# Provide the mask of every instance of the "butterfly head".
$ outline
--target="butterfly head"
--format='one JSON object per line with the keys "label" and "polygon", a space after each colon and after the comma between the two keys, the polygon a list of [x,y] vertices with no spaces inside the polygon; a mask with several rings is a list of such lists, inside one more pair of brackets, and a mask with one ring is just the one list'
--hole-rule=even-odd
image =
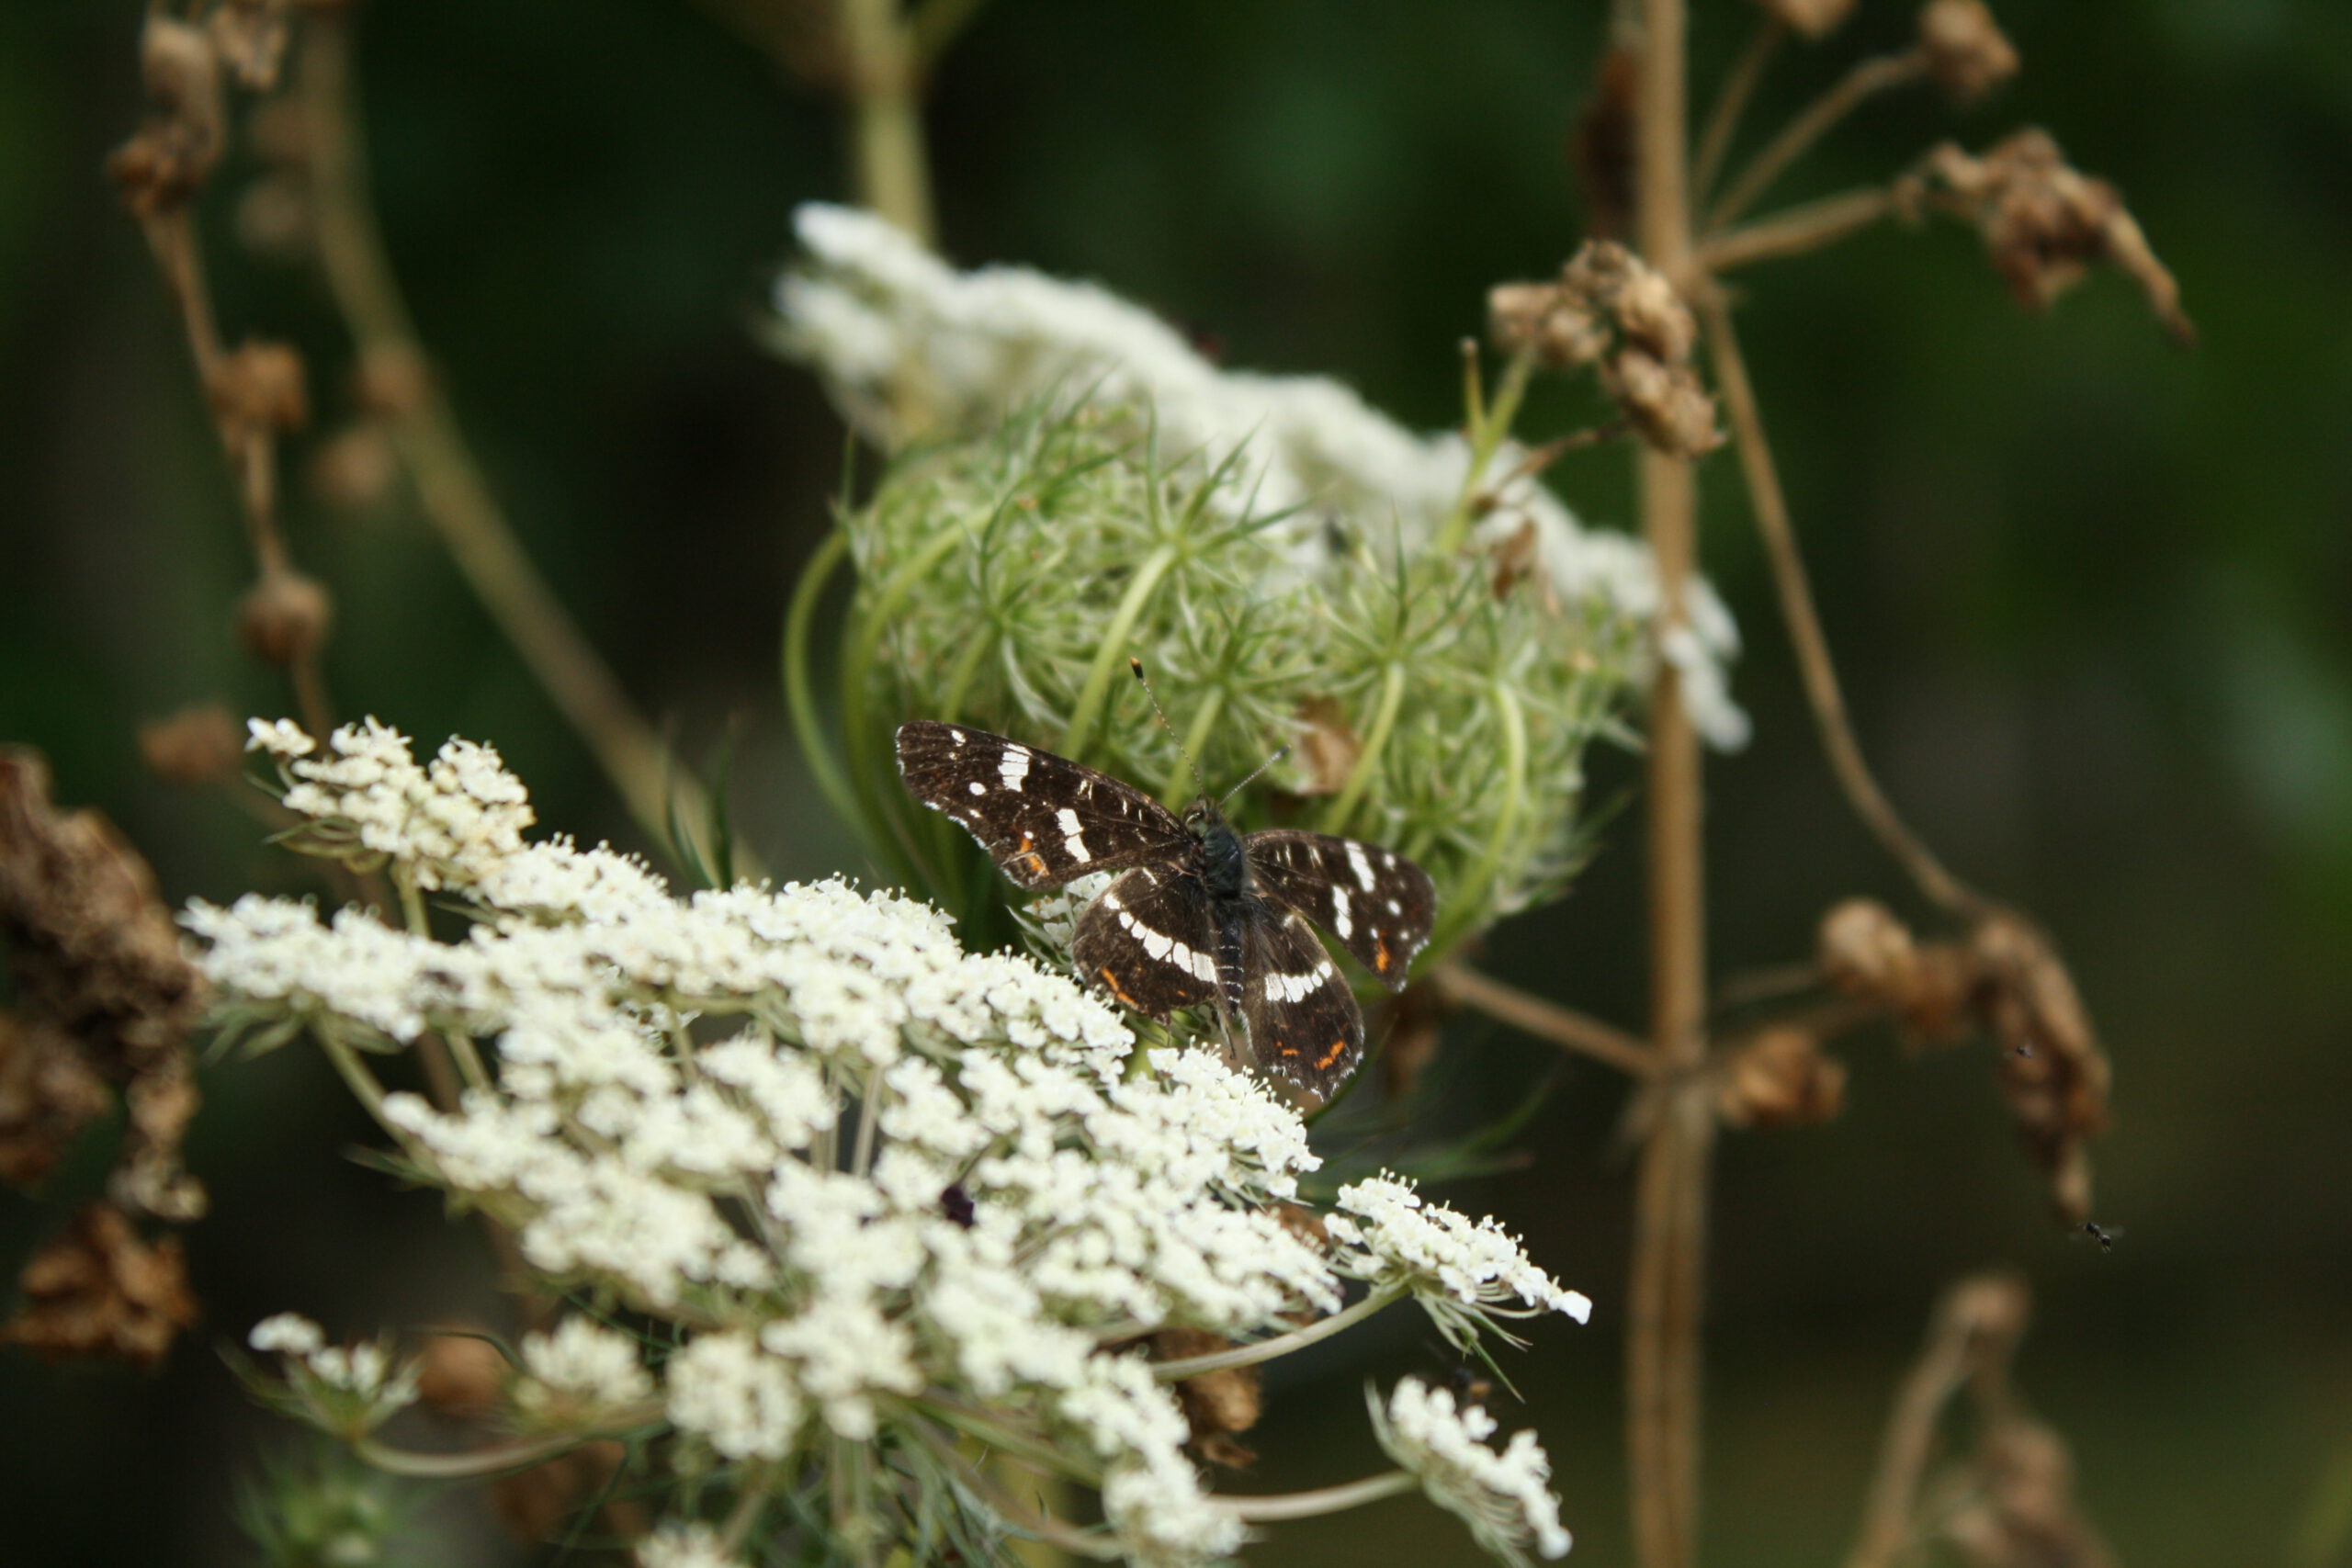
{"label": "butterfly head", "polygon": [[1240,837],[1228,824],[1217,804],[1204,796],[1184,810],[1182,820],[1195,841],[1201,873],[1213,896],[1230,898],[1240,895],[1249,886],[1248,858]]}

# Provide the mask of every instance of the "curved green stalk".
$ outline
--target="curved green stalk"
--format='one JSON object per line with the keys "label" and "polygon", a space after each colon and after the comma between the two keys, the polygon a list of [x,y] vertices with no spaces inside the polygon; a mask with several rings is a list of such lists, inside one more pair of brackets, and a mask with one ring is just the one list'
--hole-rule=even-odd
{"label": "curved green stalk", "polygon": [[1160,545],[1147,558],[1127,589],[1104,632],[1096,655],[1056,750],[1065,756],[1081,756],[1103,705],[1113,673],[1124,666],[1135,625],[1161,579],[1178,559],[1177,546],[1171,542]]}
{"label": "curved green stalk", "polygon": [[1337,833],[1342,831],[1374,776],[1374,770],[1395,726],[1404,694],[1406,674],[1402,665],[1392,660],[1384,671],[1382,694],[1375,716],[1344,788],[1324,814],[1323,826],[1326,832]]}
{"label": "curved green stalk", "polygon": [[1490,408],[1472,410],[1470,436],[1471,455],[1460,497],[1434,536],[1432,547],[1441,556],[1462,549],[1475,521],[1476,504],[1486,472],[1513,424],[1533,369],[1532,345],[1517,353],[1509,363]]}
{"label": "curved green stalk", "polygon": [[1153,1363],[1154,1377],[1161,1382],[1172,1382],[1227,1369],[1255,1364],[1297,1350],[1339,1333],[1385,1308],[1408,1293],[1407,1286],[1391,1284],[1374,1291],[1352,1306],[1290,1333],[1223,1351]]}
{"label": "curved green stalk", "polygon": [[[1221,713],[1224,698],[1223,687],[1211,687],[1207,691],[1182,741],[1185,753],[1194,761],[1201,757]],[[1187,798],[1187,782],[1192,771],[1181,757],[1168,777],[1160,795],[1162,801],[1174,801]],[[1205,791],[1209,786],[1203,779],[1197,786]]]}
{"label": "curved green stalk", "polygon": [[1421,1483],[1412,1472],[1398,1469],[1353,1482],[1307,1492],[1256,1496],[1215,1494],[1207,1500],[1214,1506],[1242,1519],[1256,1522],[1276,1522],[1311,1517],[1343,1511],[1420,1488]]}
{"label": "curved green stalk", "polygon": [[785,624],[782,653],[784,693],[796,737],[804,758],[822,793],[844,820],[854,824],[860,820],[856,801],[840,761],[825,735],[810,685],[810,641],[817,605],[826,586],[848,552],[848,531],[837,525],[810,556],[792,593]]}
{"label": "curved green stalk", "polygon": [[1529,747],[1525,721],[1519,697],[1507,680],[1497,679],[1490,689],[1502,726],[1505,759],[1504,798],[1485,849],[1476,863],[1456,880],[1450,908],[1438,923],[1423,957],[1424,966],[1436,961],[1459,939],[1470,921],[1487,909],[1485,890],[1490,886],[1527,801]]}

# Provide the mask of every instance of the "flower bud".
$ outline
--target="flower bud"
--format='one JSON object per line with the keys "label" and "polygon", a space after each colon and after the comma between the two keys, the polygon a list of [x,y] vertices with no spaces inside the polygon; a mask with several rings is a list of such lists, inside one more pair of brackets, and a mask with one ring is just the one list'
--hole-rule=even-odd
{"label": "flower bud", "polygon": [[239,635],[249,650],[266,662],[284,667],[312,652],[323,642],[332,618],[332,600],[327,589],[314,579],[289,569],[266,571],[241,601],[238,615]]}
{"label": "flower bud", "polygon": [[243,732],[222,705],[213,702],[188,705],[165,717],[141,725],[137,737],[143,763],[160,780],[184,787],[196,787],[225,778],[239,768],[244,749]]}
{"label": "flower bud", "polygon": [[1980,97],[2018,72],[2020,63],[2018,52],[2000,29],[1983,0],[1928,0],[1918,16],[1919,45],[1930,73],[1951,96],[1963,104]]}

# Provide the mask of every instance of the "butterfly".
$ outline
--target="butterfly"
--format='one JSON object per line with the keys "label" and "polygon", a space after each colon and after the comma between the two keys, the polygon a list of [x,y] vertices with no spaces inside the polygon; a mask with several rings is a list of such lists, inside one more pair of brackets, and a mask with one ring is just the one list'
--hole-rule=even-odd
{"label": "butterfly", "polygon": [[1255,1062],[1326,1100],[1355,1067],[1365,1044],[1363,1018],[1351,988],[1308,923],[1320,924],[1390,989],[1402,989],[1410,963],[1431,935],[1436,891],[1423,869],[1391,851],[1358,840],[1286,829],[1239,834],[1205,795],[1179,816],[1136,787],[1067,759],[975,728],[914,720],[896,731],[897,761],[910,795],[966,828],[1019,887],[1043,890],[1103,870],[1121,873],[1079,916],[1069,951],[1081,979],[1136,1011],[1161,1020],[1176,1010],[1212,1005],[1229,1040],[1238,1029]]}

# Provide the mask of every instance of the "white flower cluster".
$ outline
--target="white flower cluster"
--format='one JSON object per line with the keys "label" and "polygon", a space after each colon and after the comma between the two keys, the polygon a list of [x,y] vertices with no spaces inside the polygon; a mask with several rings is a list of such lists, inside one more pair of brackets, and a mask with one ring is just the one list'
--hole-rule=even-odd
{"label": "white flower cluster", "polygon": [[[496,1044],[495,1069],[447,1113],[408,1093],[387,1097],[382,1115],[424,1175],[496,1215],[548,1283],[666,1321],[674,1348],[656,1366],[641,1342],[579,1315],[525,1342],[515,1399],[526,1417],[643,1423],[655,1409],[717,1462],[778,1461],[823,1439],[926,1443],[978,1409],[993,1428],[1052,1446],[1102,1484],[1106,1520],[1131,1559],[1162,1564],[1208,1561],[1238,1546],[1240,1520],[1201,1489],[1181,1407],[1141,1354],[1103,1348],[1160,1325],[1192,1325],[1243,1339],[1284,1334],[1301,1313],[1338,1310],[1346,1278],[1397,1283],[1470,1313],[1512,1299],[1529,1311],[1575,1303],[1504,1237],[1388,1182],[1366,1184],[1327,1249],[1282,1224],[1274,1212],[1317,1163],[1297,1114],[1210,1051],[1159,1049],[1130,1074],[1131,1034],[1104,1003],[1023,957],[966,953],[937,910],[836,882],[673,897],[656,875],[609,851],[476,840],[450,886],[479,917],[458,942],[389,929],[370,915],[248,896],[228,909],[195,904],[185,918],[230,1014],[413,1040],[425,1031]],[[486,794],[456,767],[427,771],[413,815],[447,823],[435,801]],[[330,740],[334,757],[371,756],[379,778],[411,778],[374,726]],[[352,821],[348,794],[300,773],[314,820]],[[700,1562],[717,1549],[679,1533],[646,1546],[647,1562]],[[315,1359],[322,1346],[274,1318],[254,1342]],[[279,756],[308,757],[310,739],[285,724],[255,727]],[[382,852],[443,856],[443,840],[413,834]]]}
{"label": "white flower cluster", "polygon": [[1593,1304],[1583,1293],[1565,1289],[1527,1258],[1520,1243],[1489,1216],[1474,1223],[1446,1205],[1427,1203],[1408,1181],[1387,1174],[1340,1189],[1336,1213],[1325,1220],[1327,1233],[1343,1247],[1341,1268],[1374,1285],[1408,1289],[1421,1300],[1439,1326],[1458,1348],[1467,1348],[1480,1327],[1491,1327],[1494,1315],[1521,1316],[1550,1310],[1587,1323]]}
{"label": "white flower cluster", "polygon": [[[822,372],[849,417],[886,444],[895,440],[890,393],[903,390],[956,429],[981,429],[1023,403],[1069,386],[1088,388],[1098,400],[1148,403],[1166,450],[1242,454],[1223,493],[1261,515],[1300,507],[1291,537],[1303,565],[1313,565],[1325,547],[1319,516],[1335,511],[1417,542],[1431,536],[1461,497],[1474,455],[1458,434],[1421,438],[1369,407],[1354,391],[1327,378],[1267,376],[1218,369],[1153,314],[1100,288],[1002,265],[959,274],[876,216],[836,206],[804,204],[794,216],[807,262],[777,285],[785,348]],[[1503,539],[1532,522],[1552,588],[1565,599],[1597,595],[1644,625],[1660,610],[1657,570],[1645,546],[1621,534],[1586,529],[1537,479],[1516,475],[1526,451],[1506,442],[1481,479],[1496,485],[1496,502],[1480,535]],[[1732,750],[1745,743],[1748,720],[1728,694],[1724,667],[1739,648],[1736,624],[1709,584],[1694,580],[1687,597],[1687,624],[1662,650],[1681,672],[1693,720],[1713,744]]]}
{"label": "white flower cluster", "polygon": [[413,760],[407,737],[370,717],[362,725],[338,728],[320,755],[317,742],[290,721],[249,721],[248,750],[264,750],[277,758],[289,784],[283,804],[311,820],[295,847],[374,864],[389,862],[401,865],[418,888],[465,886],[484,868],[522,848],[522,833],[535,819],[523,787],[491,748],[453,739],[427,768]]}
{"label": "white flower cluster", "polygon": [[1531,1544],[1544,1558],[1556,1559],[1568,1551],[1572,1539],[1559,1522],[1557,1498],[1551,1493],[1549,1460],[1532,1430],[1521,1429],[1500,1453],[1487,1445],[1498,1425],[1481,1404],[1458,1407],[1453,1394],[1408,1377],[1398,1382],[1385,1410],[1375,1394],[1369,1399],[1375,1432],[1387,1454],[1419,1480],[1426,1495],[1464,1519],[1481,1546],[1503,1562],[1523,1568]]}
{"label": "white flower cluster", "polygon": [[295,1313],[279,1313],[254,1325],[247,1340],[253,1349],[282,1358],[285,1383],[265,1390],[270,1398],[291,1413],[345,1437],[362,1437],[413,1402],[418,1393],[420,1373],[416,1364],[398,1362],[382,1344],[368,1341],[348,1346],[329,1345],[318,1324]]}

